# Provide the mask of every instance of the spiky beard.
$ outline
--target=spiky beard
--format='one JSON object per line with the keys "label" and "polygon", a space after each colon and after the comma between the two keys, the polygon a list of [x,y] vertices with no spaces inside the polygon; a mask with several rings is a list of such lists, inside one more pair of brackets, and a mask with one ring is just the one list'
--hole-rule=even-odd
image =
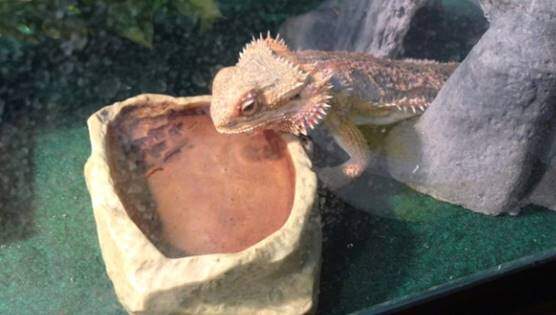
{"label": "spiky beard", "polygon": [[287,131],[297,135],[307,135],[309,131],[315,128],[326,116],[331,106],[329,103],[332,97],[331,92],[330,76],[320,74],[322,75],[313,75],[314,81],[307,84],[300,93],[300,99],[294,102],[295,109],[291,115],[287,118],[287,126],[286,124]]}

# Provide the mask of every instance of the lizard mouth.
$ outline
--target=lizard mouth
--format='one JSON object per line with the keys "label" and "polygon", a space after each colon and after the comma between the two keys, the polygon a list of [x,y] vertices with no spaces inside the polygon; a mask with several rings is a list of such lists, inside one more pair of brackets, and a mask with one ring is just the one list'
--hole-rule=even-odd
{"label": "lizard mouth", "polygon": [[273,117],[259,117],[256,121],[242,122],[236,122],[222,126],[216,126],[216,130],[220,133],[231,134],[236,134],[253,132],[258,130],[265,129],[280,130],[285,131],[287,130],[281,130],[284,128],[280,128],[281,123],[284,119],[284,115],[280,115],[280,116],[272,118]]}
{"label": "lizard mouth", "polygon": [[216,129],[219,133],[230,134],[234,134],[247,133],[255,131],[259,129],[273,129],[271,128],[264,128],[268,126],[268,122],[260,122],[260,123],[253,125],[237,127],[216,127]]}
{"label": "lizard mouth", "polygon": [[329,77],[322,80],[317,80],[309,84],[299,93],[288,100],[281,110],[277,110],[269,114],[243,121],[234,121],[224,125],[216,126],[218,133],[235,134],[253,132],[262,129],[269,129],[292,133],[296,135],[307,135],[309,131],[315,128],[326,116],[330,107],[328,102],[333,97],[330,95],[331,85],[328,83]]}

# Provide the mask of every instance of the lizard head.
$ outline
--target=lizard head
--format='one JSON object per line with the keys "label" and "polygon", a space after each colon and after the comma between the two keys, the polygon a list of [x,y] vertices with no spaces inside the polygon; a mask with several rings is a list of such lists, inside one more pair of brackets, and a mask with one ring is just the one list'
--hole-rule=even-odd
{"label": "lizard head", "polygon": [[330,77],[323,73],[305,71],[296,63],[295,54],[290,51],[281,39],[261,36],[245,46],[236,65],[221,69],[216,75],[213,81],[210,114],[217,131],[223,133],[239,133],[252,131],[260,129],[271,129],[298,134],[305,134],[322,120],[329,107],[327,103],[330,98]]}

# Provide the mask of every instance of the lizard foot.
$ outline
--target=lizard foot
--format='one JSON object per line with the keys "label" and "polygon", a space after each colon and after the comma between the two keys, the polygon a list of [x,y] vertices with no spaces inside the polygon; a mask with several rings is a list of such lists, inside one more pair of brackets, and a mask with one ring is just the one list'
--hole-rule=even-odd
{"label": "lizard foot", "polygon": [[327,188],[331,190],[337,190],[347,185],[361,175],[365,169],[364,165],[353,163],[346,163],[339,166],[333,167],[327,167],[317,170],[318,176],[325,186]]}
{"label": "lizard foot", "polygon": [[354,163],[351,163],[347,164],[341,165],[342,171],[344,174],[352,179],[354,179],[358,177],[363,173],[365,169],[365,165]]}

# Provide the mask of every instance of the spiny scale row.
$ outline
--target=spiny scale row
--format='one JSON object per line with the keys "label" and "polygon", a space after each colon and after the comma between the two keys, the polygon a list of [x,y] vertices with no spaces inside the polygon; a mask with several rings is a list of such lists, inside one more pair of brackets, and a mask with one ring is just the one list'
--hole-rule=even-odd
{"label": "spiny scale row", "polygon": [[[270,31],[268,31],[266,39],[261,32],[259,38],[256,38],[253,34],[251,41],[252,42],[247,43],[244,47],[240,53],[240,57],[241,59],[243,55],[249,48],[258,44],[262,44],[269,40],[273,41],[287,48],[285,41],[282,38],[281,39],[279,33],[275,39],[271,37]],[[269,46],[267,48],[270,50]]]}
{"label": "spiny scale row", "polygon": [[[407,112],[411,110],[413,113],[417,113],[417,111],[419,111],[424,112],[428,106],[429,104],[425,101],[424,97],[414,98],[408,100],[406,96],[394,102],[382,104],[378,107],[395,107],[398,111],[402,111]],[[400,103],[403,103],[407,101],[409,104],[409,106],[401,106]],[[423,105],[414,105],[417,103],[427,103]]]}
{"label": "spiny scale row", "polygon": [[296,124],[296,128],[302,135],[307,135],[307,132],[315,128],[323,118],[327,115],[327,110],[332,106],[324,101],[323,103],[320,103],[309,111],[304,113],[302,118],[300,124]]}
{"label": "spiny scale row", "polygon": [[[287,47],[283,39],[279,37],[279,33],[275,39],[271,38],[270,31],[265,39],[261,33],[260,38],[256,39],[254,36],[252,41],[244,46],[243,50],[242,50],[239,55],[240,62],[251,49],[264,49],[267,53],[272,54],[272,49],[268,44],[267,40],[271,40],[276,42],[281,45],[287,48]],[[302,71],[299,66],[293,63],[282,56],[279,56],[275,58],[280,62],[286,65],[297,72],[298,76],[302,77],[304,80],[308,75]]]}

